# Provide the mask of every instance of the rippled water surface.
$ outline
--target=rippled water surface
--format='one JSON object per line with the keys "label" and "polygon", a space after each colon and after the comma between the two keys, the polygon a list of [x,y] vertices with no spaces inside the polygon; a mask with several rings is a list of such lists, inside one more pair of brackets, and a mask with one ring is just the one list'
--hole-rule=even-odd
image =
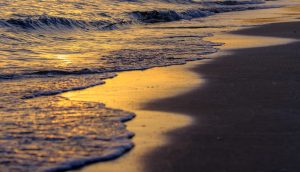
{"label": "rippled water surface", "polygon": [[117,72],[186,63],[187,61],[203,59],[202,55],[215,52],[217,46],[222,44],[204,41],[203,37],[212,36],[211,31],[215,27],[229,27],[228,23],[221,21],[214,25],[206,25],[200,21],[194,22],[193,18],[202,18],[226,12],[276,7],[277,3],[258,0],[218,1],[164,0],[30,0],[1,0],[0,5],[0,130],[0,170],[28,172],[35,171],[55,171],[77,167],[87,163],[115,158],[132,148],[133,144],[130,139],[133,135],[122,123],[134,117],[132,113],[121,110],[112,109],[100,103],[70,101],[57,95],[63,92],[81,89],[104,83],[104,79],[114,77]]}

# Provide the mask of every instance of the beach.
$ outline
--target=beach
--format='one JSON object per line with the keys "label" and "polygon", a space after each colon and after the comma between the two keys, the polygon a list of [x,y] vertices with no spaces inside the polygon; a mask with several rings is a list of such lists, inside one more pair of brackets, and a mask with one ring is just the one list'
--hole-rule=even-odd
{"label": "beach", "polygon": [[[201,74],[206,81],[206,85],[187,94],[168,99],[156,101],[148,104],[145,108],[171,112],[177,112],[188,114],[193,117],[198,125],[194,125],[168,133],[172,144],[160,148],[148,155],[145,160],[150,171],[204,171],[209,172],[242,171],[246,172],[261,171],[299,171],[299,146],[300,138],[298,133],[300,132],[299,123],[300,86],[299,42],[287,43],[289,44],[230,50],[230,54],[221,56],[209,63],[195,67],[193,71]],[[300,22],[287,22],[270,24],[233,32],[235,34],[300,39]]]}
{"label": "beach", "polygon": [[[146,103],[157,100],[183,94],[192,90],[203,84],[203,80],[196,73],[189,71],[201,62],[197,62],[199,61],[185,65],[173,66],[162,68],[155,68],[143,71],[133,71],[121,73],[115,78],[107,80],[105,84],[101,86],[93,87],[88,89],[61,94],[70,100],[81,101],[103,102],[107,106],[113,108],[120,108],[127,111],[134,112],[137,116],[132,120],[126,123],[127,129],[135,133],[135,135],[132,140],[136,146],[132,150],[120,158],[112,161],[102,162],[88,166],[78,171],[90,172],[103,171],[118,172],[126,170],[126,171],[135,172],[146,171],[143,159],[144,156],[159,147],[159,146],[166,145],[169,141],[165,135],[172,130],[190,125],[193,123],[193,119],[185,114],[177,113],[171,113],[160,111],[145,110],[143,107]],[[188,79],[191,82],[184,82]]]}
{"label": "beach", "polygon": [[274,1],[264,0],[210,1],[186,0],[172,1],[166,0],[112,1],[102,0],[38,1],[34,3],[26,0],[21,2],[7,1],[1,2],[0,35],[0,125],[0,171],[41,172],[71,171],[76,172],[182,172],[296,172],[300,171],[299,158],[300,106],[300,5],[296,0],[282,0]]}
{"label": "beach", "polygon": [[[208,60],[187,63],[188,65],[157,68],[144,71],[126,72],[108,82],[103,86],[99,86],[81,91],[67,93],[63,95],[72,100],[104,102],[107,106],[131,111],[137,114],[136,118],[127,123],[128,129],[136,133],[133,139],[136,147],[124,156],[114,161],[104,162],[89,166],[79,171],[85,172],[108,171],[116,172],[123,171],[171,171],[203,171],[207,172],[274,171],[298,171],[300,168],[297,162],[299,158],[298,152],[300,139],[297,135],[300,129],[298,125],[300,121],[299,114],[299,53],[296,49],[299,45],[300,22],[286,22],[269,24],[215,35],[206,39],[213,42],[224,42],[220,52],[207,56]],[[132,83],[125,87],[123,83]],[[185,76],[177,78],[173,76]]]}

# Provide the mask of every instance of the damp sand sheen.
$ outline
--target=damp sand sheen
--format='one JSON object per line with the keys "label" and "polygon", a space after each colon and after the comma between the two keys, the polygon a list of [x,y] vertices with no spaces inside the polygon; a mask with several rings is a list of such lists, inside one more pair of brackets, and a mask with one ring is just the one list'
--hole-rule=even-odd
{"label": "damp sand sheen", "polygon": [[[104,171],[117,172],[124,171],[137,172],[146,171],[144,164],[143,157],[148,153],[155,149],[168,143],[167,132],[193,124],[193,119],[189,116],[185,114],[163,112],[161,111],[150,111],[143,108],[145,104],[157,100],[170,97],[174,97],[188,92],[206,83],[205,80],[191,70],[192,68],[204,63],[208,63],[212,60],[206,60],[191,62],[185,65],[173,66],[158,68],[154,68],[142,71],[132,71],[120,73],[116,78],[106,80],[106,84],[82,90],[70,92],[61,95],[71,100],[98,102],[103,102],[107,107],[126,110],[135,113],[136,117],[127,123],[127,129],[135,133],[133,140],[135,147],[122,157],[117,160],[99,163],[85,167],[78,171],[85,172],[95,172]],[[269,37],[251,36],[244,36],[229,34],[223,34],[221,33],[207,39],[210,41],[220,41],[225,43],[219,52],[208,56],[212,56],[216,58],[221,55],[228,54],[232,49],[239,48],[261,47],[265,46],[278,45],[294,42],[296,40],[290,39]]]}
{"label": "damp sand sheen", "polygon": [[[95,160],[105,156],[107,151],[118,148],[129,150],[134,142],[135,147],[125,155],[116,160],[85,167],[82,171],[145,171],[143,156],[156,148],[170,143],[167,132],[197,123],[186,114],[180,114],[146,110],[144,104],[158,100],[179,95],[193,90],[205,83],[201,77],[189,70],[197,65],[211,60],[202,60],[185,65],[148,69],[157,66],[183,64],[191,60],[200,60],[205,54],[216,52],[215,46],[220,44],[208,42],[202,38],[215,34],[209,41],[238,45],[239,49],[246,45],[272,45],[277,41],[264,38],[269,43],[258,41],[255,37],[251,43],[247,43],[250,39],[243,37],[244,42],[231,36],[224,38],[213,32],[217,30],[226,30],[231,28],[230,20],[237,22],[236,28],[242,27],[247,21],[239,23],[251,13],[233,12],[243,10],[271,8],[277,5],[272,2],[262,3],[248,2],[236,5],[212,3],[200,9],[197,3],[189,3],[183,6],[182,3],[164,1],[165,7],[152,2],[129,1],[132,7],[120,2],[90,0],[86,3],[76,0],[69,1],[63,6],[60,1],[39,1],[34,7],[31,1],[18,2],[6,0],[1,3],[0,36],[1,53],[0,74],[1,89],[0,94],[1,148],[0,169],[6,168],[10,171],[70,170]],[[181,21],[156,23],[161,20],[146,20],[154,14],[158,11],[163,18],[169,14],[183,16],[175,19]],[[129,127],[124,127],[121,119],[129,119],[133,115],[125,111],[136,113],[136,118],[126,123]],[[105,10],[107,6],[123,6],[118,9]],[[122,17],[121,23],[116,23],[115,16]],[[98,2],[96,8],[90,8],[95,4],[88,2]],[[120,76],[112,79],[107,79],[115,76],[113,71]],[[131,132],[137,135],[130,140]],[[99,17],[100,6],[104,10]],[[104,79],[107,84],[91,87],[101,84]],[[111,139],[122,136],[123,140]],[[193,20],[186,20],[194,17],[201,18]],[[122,21],[129,21],[123,27]],[[266,22],[265,15],[261,22]],[[212,56],[220,55],[222,51]],[[20,6],[25,8],[15,8]],[[79,91],[73,90],[86,89]]]}
{"label": "damp sand sheen", "polygon": [[114,172],[115,171],[122,171],[122,169],[133,172],[144,171],[142,156],[158,147],[163,145],[168,142],[166,135],[169,131],[192,124],[192,120],[190,117],[183,114],[179,114],[156,111],[150,111],[142,109],[144,104],[155,100],[174,96],[188,92],[199,86],[203,81],[198,75],[189,70],[199,62],[194,62],[183,66],[173,66],[162,68],[155,68],[143,71],[133,71],[121,73],[116,77],[112,79],[108,79],[104,85],[94,87],[79,91],[64,93],[63,96],[72,100],[86,101],[103,102],[108,107],[120,109],[133,112],[137,115],[136,118],[128,122],[127,130],[134,132],[136,136],[133,139],[135,146],[132,150],[121,158],[116,160],[97,164],[86,167],[83,171],[87,172],[106,171]]}

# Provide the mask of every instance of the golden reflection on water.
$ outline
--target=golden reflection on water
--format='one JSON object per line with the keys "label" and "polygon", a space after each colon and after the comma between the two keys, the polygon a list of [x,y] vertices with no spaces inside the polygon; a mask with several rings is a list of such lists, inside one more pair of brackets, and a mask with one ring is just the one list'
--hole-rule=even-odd
{"label": "golden reflection on water", "polygon": [[[136,144],[136,148],[127,155],[115,161],[96,164],[85,168],[80,171],[87,172],[96,172],[100,170],[115,172],[124,171],[124,169],[134,172],[139,172],[143,171],[143,163],[141,158],[149,151],[159,145],[165,144],[167,141],[165,137],[162,137],[166,132],[172,129],[189,124],[191,120],[181,116],[160,112],[147,111],[143,110],[143,104],[158,99],[173,96],[178,93],[180,94],[187,90],[193,89],[194,86],[201,84],[199,77],[189,71],[189,67],[185,68],[184,66],[178,67],[173,65],[173,67],[153,69],[144,71],[137,71],[121,73],[117,78],[111,80],[107,80],[107,84],[81,91],[67,93],[62,95],[74,100],[100,101],[111,107],[120,108],[136,112],[137,116],[135,120],[129,122],[129,130],[136,132],[137,136],[133,139]],[[213,37],[207,38],[207,40],[215,42],[225,42],[224,49],[243,48],[258,47],[290,43],[295,40],[289,39],[277,38],[255,37],[225,34],[217,34]],[[271,22],[282,14],[275,14],[273,9],[266,12],[271,17],[261,18],[255,20],[246,15],[241,15],[234,20],[224,20],[228,23],[242,22],[246,24]],[[188,24],[183,21],[169,25],[185,26]],[[229,14],[218,15],[219,20],[227,18]],[[229,28],[216,28],[215,31],[229,30]],[[206,20],[206,24],[210,25],[212,20]],[[181,29],[173,29],[172,31],[176,32]],[[257,15],[264,14],[261,10]],[[199,28],[197,31],[206,30]],[[164,129],[166,124],[171,124]],[[211,19],[217,18],[214,15]],[[250,12],[242,12],[246,14]],[[191,22],[191,25],[196,23]],[[190,83],[191,80],[195,82]]]}
{"label": "golden reflection on water", "polygon": [[205,39],[210,41],[217,42],[223,42],[226,44],[221,48],[223,49],[227,49],[248,48],[261,47],[277,45],[281,44],[285,44],[293,42],[298,40],[293,39],[283,38],[270,37],[254,36],[237,35],[231,34],[216,34],[212,37],[207,38]]}
{"label": "golden reflection on water", "polygon": [[62,63],[67,64],[71,63],[70,55],[62,54],[58,54],[58,55],[55,56],[57,57],[53,57],[58,59],[61,60]]}
{"label": "golden reflection on water", "polygon": [[[129,122],[129,130],[133,131],[138,135],[133,140],[136,144],[135,150],[119,160],[88,167],[82,171],[97,171],[102,168],[108,171],[122,171],[126,167],[132,172],[139,172],[143,170],[142,156],[156,147],[166,143],[165,133],[175,128],[182,127],[190,124],[192,120],[184,115],[161,112],[148,111],[143,109],[143,104],[159,99],[177,95],[189,91],[200,84],[199,76],[189,71],[191,64],[183,67],[174,66],[172,67],[122,73],[115,79],[107,80],[107,84],[81,91],[66,93],[62,95],[73,100],[81,100],[93,102],[103,102],[109,107],[118,108],[135,112],[139,116],[134,120]],[[38,31],[33,34],[29,32],[18,32],[16,37],[32,41],[32,44],[25,44],[18,49],[21,55],[36,56],[42,61],[34,62],[30,57],[28,61],[15,62],[15,66],[20,63],[30,68],[41,65],[40,68],[44,70],[52,66],[64,68],[71,67],[77,68],[101,66],[100,58],[109,55],[113,52],[129,49],[140,50],[144,53],[146,49],[161,50],[162,44],[158,40],[170,36],[198,36],[207,31],[207,28],[193,29],[179,29],[180,23],[184,26],[188,25],[185,20],[177,23],[152,25],[159,26],[173,25],[175,29],[151,29],[151,26],[144,26],[115,31],[88,32],[73,30],[69,30],[60,32],[46,33],[46,37],[39,38]],[[4,18],[13,15],[12,10],[16,14],[21,14],[29,11],[33,14],[43,15],[46,11],[48,15],[68,17],[75,19],[94,20],[102,19],[106,17],[94,14],[99,13],[121,12],[113,14],[118,15],[135,9],[142,10],[148,10],[157,6],[157,4],[146,3],[142,8],[129,2],[123,3],[118,1],[118,5],[106,6],[112,2],[104,1],[86,0],[88,6],[77,11],[78,5],[74,0],[69,0],[59,3],[61,1],[28,1],[14,1],[13,6],[1,8],[0,15]],[[100,129],[101,119],[93,114],[89,115],[79,103],[76,110],[67,100],[60,100],[55,107],[66,109],[64,115],[60,115],[55,119],[49,119],[53,125],[63,127],[69,122],[77,121],[78,122],[94,118],[94,124],[89,121],[81,123],[85,126],[78,125],[79,127],[68,130],[60,130],[52,135],[40,134],[49,138],[57,136],[59,132],[62,138],[75,135],[86,135],[93,133],[98,137],[100,131],[106,133],[107,128]],[[217,35],[209,40],[217,42],[226,42],[225,48],[235,48],[271,45],[279,41],[286,44],[292,40],[274,38],[270,39],[263,38],[259,41],[258,37],[240,37],[229,36],[221,37]],[[208,17],[206,24],[211,27],[214,22],[214,26],[230,25],[241,21],[245,24],[272,22],[279,18],[273,16],[275,10],[270,10],[269,15],[255,20],[240,16],[234,20],[224,20],[232,14]],[[65,160],[58,157],[62,154],[72,157],[76,154],[82,155],[86,154],[85,150],[79,151],[72,148],[65,150],[69,145],[70,141],[62,150],[55,149],[56,156],[51,160],[59,162]],[[173,48],[183,44],[176,41],[163,44],[163,48]],[[196,39],[181,49],[197,46],[201,38]],[[201,20],[190,21],[190,27],[196,24],[203,26]],[[209,32],[229,29],[227,28],[210,28]],[[17,52],[11,52],[7,54],[0,54],[5,58]],[[3,48],[9,50],[14,49],[5,43]],[[51,114],[55,111],[50,104],[48,109]],[[42,120],[49,118],[49,114],[44,114]],[[47,127],[47,131],[52,131],[53,127],[41,125]],[[173,9],[178,8],[164,5],[159,8],[167,7]],[[46,86],[45,82],[40,82],[39,86]],[[224,23],[220,23],[213,19],[223,20]],[[67,86],[75,82],[68,80]],[[50,59],[46,64],[43,58]],[[263,14],[257,11],[256,16]],[[296,7],[291,11],[298,11]],[[42,41],[35,45],[35,41]],[[34,123],[38,123],[33,116]],[[9,64],[0,64],[1,67]],[[288,11],[285,15],[291,15]],[[179,9],[184,8],[182,4]],[[55,146],[62,146],[60,143]],[[35,52],[30,55],[30,51]],[[41,105],[39,101],[35,103]],[[104,110],[104,114],[109,113]],[[73,33],[68,35],[69,31]]]}
{"label": "golden reflection on water", "polygon": [[[119,159],[103,163],[100,163],[83,168],[80,172],[96,172],[100,171],[121,172],[125,170],[133,172],[138,172],[145,171],[143,164],[143,156],[157,147],[166,144],[169,140],[164,136],[167,132],[177,128],[183,127],[192,123],[192,119],[185,115],[155,111],[150,111],[143,109],[145,103],[185,93],[204,83],[198,75],[190,71],[199,62],[194,62],[184,66],[174,66],[163,68],[158,68],[142,71],[135,71],[120,73],[118,77],[107,80],[105,85],[98,86],[84,90],[66,93],[62,95],[72,100],[103,102],[109,107],[122,109],[134,112],[138,115],[136,118],[128,123],[128,129],[136,133],[136,137],[133,138],[136,147],[126,155]],[[208,38],[213,41],[226,42],[224,49],[261,46],[272,44],[286,43],[292,40],[287,39],[254,37],[231,35],[225,35],[223,34]]]}
{"label": "golden reflection on water", "polygon": [[[106,84],[82,90],[65,93],[61,95],[72,100],[88,101],[97,102],[101,102],[105,103],[109,107],[116,108],[120,108],[129,111],[143,110],[143,105],[154,100],[160,99],[173,96],[187,92],[194,88],[203,82],[198,75],[190,71],[190,70],[195,64],[200,62],[195,62],[182,66],[173,66],[161,68],[155,68],[147,70],[141,71],[133,71],[123,72],[119,73],[117,77],[110,79],[105,80]],[[190,82],[186,82],[187,79]]]}
{"label": "golden reflection on water", "polygon": [[[192,73],[191,74],[187,71],[183,71],[178,66],[163,68],[157,68],[144,71],[132,71],[128,72],[120,73],[118,77],[111,79],[106,80],[106,84],[96,87],[91,88],[81,91],[72,92],[66,93],[63,95],[73,100],[80,100],[82,99],[90,101],[99,102],[103,102],[109,107],[113,107],[120,108],[126,110],[138,110],[142,109],[143,103],[153,101],[153,99],[163,98],[172,96],[175,94],[180,94],[186,91],[189,91],[192,86],[200,84],[199,78],[196,74]],[[185,82],[184,83],[185,79],[190,79],[190,82]],[[186,72],[188,75],[184,75]],[[184,67],[187,69],[189,67]]]}
{"label": "golden reflection on water", "polygon": [[98,86],[84,90],[66,93],[61,95],[72,100],[78,100],[100,102],[105,103],[108,107],[119,108],[137,113],[137,116],[134,120],[128,122],[128,129],[136,133],[136,136],[132,139],[136,145],[133,151],[131,151],[126,155],[115,161],[101,163],[86,167],[81,171],[88,172],[96,172],[100,170],[114,172],[120,172],[125,169],[131,172],[139,172],[144,171],[142,156],[157,147],[166,144],[168,140],[165,136],[167,132],[173,129],[182,127],[190,124],[193,121],[187,116],[179,114],[155,111],[148,111],[143,108],[144,104],[155,100],[170,97],[190,91],[204,82],[200,79],[198,75],[190,71],[190,69],[200,62],[194,62],[184,66],[174,66],[162,68],[156,68],[143,71],[134,71],[121,73],[115,78],[107,80],[105,85]]}
{"label": "golden reflection on water", "polygon": [[[75,19],[88,20],[105,20],[108,16],[100,14],[108,14],[115,18],[122,18],[123,15],[126,15],[126,12],[137,11],[144,11],[158,9],[171,9],[175,10],[180,9],[180,10],[194,7],[199,7],[199,4],[195,5],[187,4],[182,4],[179,6],[175,3],[169,3],[161,1],[147,1],[143,2],[143,5],[134,1],[130,2],[131,1],[107,0],[85,0],[83,4],[78,0],[49,0],[45,1],[27,0],[2,0],[3,6],[1,6],[1,11],[0,13],[2,17],[6,18],[7,16],[11,16],[15,14],[40,15],[44,15],[45,14],[55,16],[60,16],[67,17]],[[6,3],[10,4],[9,6],[5,5]]]}
{"label": "golden reflection on water", "polygon": [[299,5],[297,6],[291,6],[284,8],[283,9],[289,12],[293,12],[295,15],[295,13],[298,14],[300,13],[300,6]]}
{"label": "golden reflection on water", "polygon": [[[161,58],[162,54],[158,51],[166,51],[162,49],[174,49],[173,54],[166,54],[171,57],[182,55],[175,52],[180,43],[181,47],[185,45],[189,48],[193,48],[188,44],[192,44],[196,39],[187,40],[183,38],[178,42],[180,38],[168,39],[168,37],[182,35],[186,35],[186,30],[177,30],[175,31],[151,29],[144,26],[138,26],[112,31],[92,31],[86,32],[73,30],[68,33],[53,32],[53,34],[47,33],[45,38],[36,38],[37,34],[26,33],[24,32],[16,33],[24,37],[24,39],[32,41],[31,43],[18,44],[16,49],[23,49],[27,51],[24,57],[24,51],[18,51],[13,53],[6,51],[1,52],[0,57],[9,60],[0,62],[0,66],[8,66],[11,64],[19,68],[13,68],[18,72],[22,72],[28,69],[35,70],[62,70],[69,69],[73,70],[85,68],[98,69],[107,65],[117,66],[118,64],[109,61],[120,57],[126,62],[126,58],[134,60],[139,58],[132,51],[143,54],[142,51],[147,52],[146,55]],[[201,52],[203,47],[197,45],[197,52],[189,51],[192,56],[196,56],[196,53]],[[9,50],[11,49],[9,44],[6,44],[1,48]],[[190,35],[194,34],[196,30],[191,30]],[[26,59],[21,61],[20,57]],[[199,37],[196,41],[200,41]],[[128,57],[130,55],[133,57]]]}

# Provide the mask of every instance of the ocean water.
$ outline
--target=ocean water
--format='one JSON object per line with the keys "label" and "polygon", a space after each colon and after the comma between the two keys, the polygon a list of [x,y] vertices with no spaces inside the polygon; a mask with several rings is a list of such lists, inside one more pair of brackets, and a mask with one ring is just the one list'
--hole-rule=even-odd
{"label": "ocean water", "polygon": [[[66,170],[82,166],[88,163],[112,159],[120,156],[134,146],[130,138],[135,134],[127,130],[123,122],[134,118],[135,114],[122,110],[109,108],[100,103],[72,101],[59,96],[59,93],[86,88],[97,85],[104,84],[105,79],[114,77],[119,72],[131,70],[141,70],[154,67],[183,64],[189,61],[203,59],[203,55],[216,52],[218,47],[222,43],[212,43],[202,39],[212,35],[210,31],[212,26],[198,24],[198,28],[205,30],[200,32],[191,27],[176,27],[176,21],[183,21],[188,23],[195,18],[202,18],[227,12],[272,8],[278,7],[277,2],[260,0],[236,0],[228,1],[218,0],[214,1],[188,0],[25,0],[1,0],[0,5],[0,140],[0,171],[22,172],[43,171],[57,171]],[[226,24],[217,27],[226,27]]]}

